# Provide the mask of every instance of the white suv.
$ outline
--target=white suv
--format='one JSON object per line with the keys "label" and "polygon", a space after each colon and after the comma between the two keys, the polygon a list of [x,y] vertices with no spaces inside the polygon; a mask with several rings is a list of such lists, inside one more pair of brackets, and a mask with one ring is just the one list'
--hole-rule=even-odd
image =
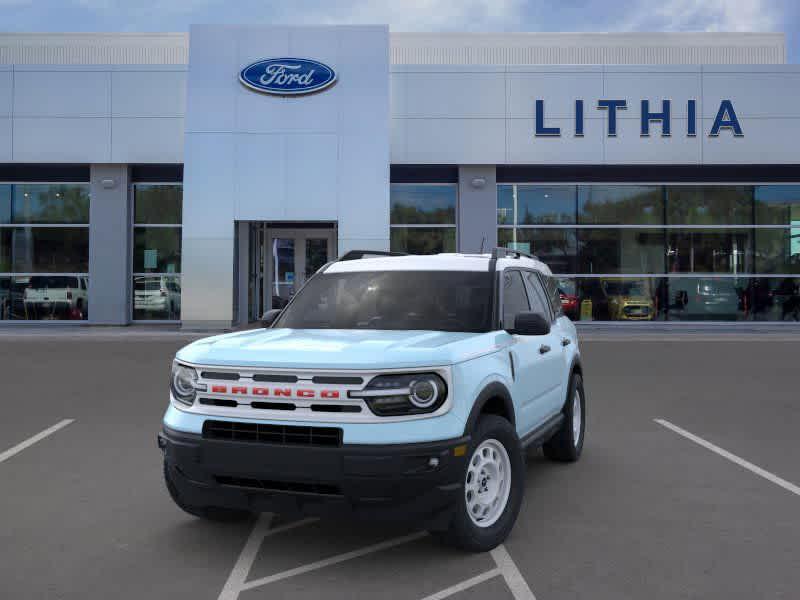
{"label": "white suv", "polygon": [[518,252],[499,249],[489,255],[377,256],[370,252],[352,252],[316,273],[283,309],[265,314],[265,329],[238,332],[196,341],[179,351],[173,363],[170,402],[159,438],[167,487],[174,501],[188,513],[207,518],[239,518],[261,511],[320,515],[345,513],[378,518],[413,520],[461,548],[484,551],[502,542],[515,523],[525,488],[524,448],[543,445],[545,455],[559,461],[577,461],[584,443],[585,399],[576,328],[563,314],[557,284],[546,264]]}

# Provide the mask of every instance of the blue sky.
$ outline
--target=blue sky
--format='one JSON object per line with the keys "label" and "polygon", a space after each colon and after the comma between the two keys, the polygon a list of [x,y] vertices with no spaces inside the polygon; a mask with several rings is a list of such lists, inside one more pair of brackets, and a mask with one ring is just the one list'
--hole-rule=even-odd
{"label": "blue sky", "polygon": [[378,0],[297,0],[291,1],[233,0],[0,0],[0,31],[186,31],[190,23],[389,23],[393,31],[777,31],[786,33],[789,62],[800,63],[800,1],[791,0],[624,0],[613,3],[603,0],[397,0],[382,2]]}

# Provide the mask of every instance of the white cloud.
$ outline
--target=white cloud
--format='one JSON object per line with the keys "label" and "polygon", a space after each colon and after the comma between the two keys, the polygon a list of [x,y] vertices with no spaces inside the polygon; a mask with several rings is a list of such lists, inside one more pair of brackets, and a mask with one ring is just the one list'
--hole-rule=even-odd
{"label": "white cloud", "polygon": [[658,3],[646,1],[621,25],[622,30],[639,31],[651,30],[656,31],[729,31],[736,32],[759,31],[776,31],[781,23],[781,12],[776,5],[764,0],[664,0]]}
{"label": "white cloud", "polygon": [[304,14],[289,9],[285,14],[287,21],[324,24],[349,23],[361,24],[368,23],[388,23],[393,31],[457,30],[462,31],[488,29],[520,22],[519,15],[523,4],[522,0],[390,0],[382,2],[371,0],[356,0],[349,2],[326,2],[316,9]]}

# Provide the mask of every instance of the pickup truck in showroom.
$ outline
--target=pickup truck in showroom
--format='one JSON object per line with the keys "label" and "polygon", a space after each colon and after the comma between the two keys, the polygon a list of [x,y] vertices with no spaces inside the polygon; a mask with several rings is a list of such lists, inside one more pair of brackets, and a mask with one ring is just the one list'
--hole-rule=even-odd
{"label": "pickup truck in showroom", "polygon": [[355,250],[321,268],[282,309],[265,313],[262,328],[201,339],[179,350],[172,365],[169,403],[158,438],[167,490],[177,505],[189,514],[210,519],[240,519],[261,512],[401,520],[417,523],[450,544],[471,551],[486,551],[503,542],[515,523],[525,491],[525,449],[540,447],[551,460],[570,462],[579,459],[584,443],[586,398],[576,328],[563,313],[557,282],[544,262],[514,250],[496,249],[490,254],[442,254],[430,256],[400,256]]}

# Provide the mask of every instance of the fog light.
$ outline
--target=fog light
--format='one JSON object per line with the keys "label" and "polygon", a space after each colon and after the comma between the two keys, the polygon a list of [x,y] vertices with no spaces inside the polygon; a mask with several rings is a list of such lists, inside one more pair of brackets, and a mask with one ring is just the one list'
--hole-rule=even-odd
{"label": "fog light", "polygon": [[439,459],[435,457],[431,457],[428,462],[428,466],[431,468],[437,468],[439,465]]}

